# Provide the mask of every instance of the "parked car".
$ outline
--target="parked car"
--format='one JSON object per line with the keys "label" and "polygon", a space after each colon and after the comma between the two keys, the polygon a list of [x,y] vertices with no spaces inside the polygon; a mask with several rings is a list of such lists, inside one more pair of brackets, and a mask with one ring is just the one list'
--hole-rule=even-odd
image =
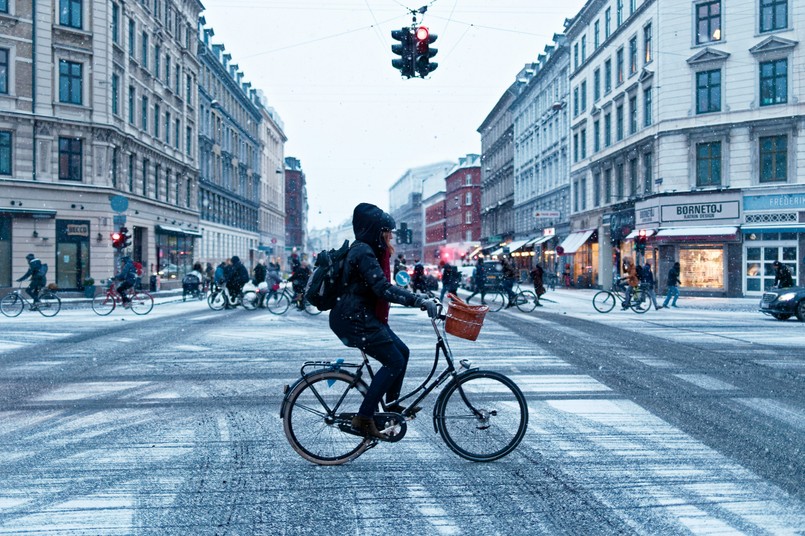
{"label": "parked car", "polygon": [[760,312],[770,315],[779,320],[786,320],[795,315],[799,321],[805,322],[805,287],[790,287],[788,288],[777,288],[769,290],[764,293],[760,303]]}

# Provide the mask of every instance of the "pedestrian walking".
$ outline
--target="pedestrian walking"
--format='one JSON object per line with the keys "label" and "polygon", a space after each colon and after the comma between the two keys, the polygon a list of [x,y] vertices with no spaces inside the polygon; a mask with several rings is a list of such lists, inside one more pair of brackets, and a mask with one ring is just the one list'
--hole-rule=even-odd
{"label": "pedestrian walking", "polygon": [[569,264],[565,264],[564,266],[563,277],[563,282],[564,286],[566,289],[571,287],[572,283],[571,278],[571,268]]}
{"label": "pedestrian walking", "polygon": [[486,283],[486,270],[483,262],[483,258],[479,257],[473,274],[473,282],[474,292],[467,298],[467,303],[469,303],[471,299],[480,293],[481,297],[481,303],[485,305]]}
{"label": "pedestrian walking", "polygon": [[540,302],[540,297],[547,292],[543,284],[543,280],[544,270],[538,262],[530,272],[530,276],[532,280],[536,297],[536,306],[543,306]]}
{"label": "pedestrian walking", "polygon": [[680,279],[681,267],[680,262],[675,262],[673,266],[668,272],[666,297],[663,303],[663,307],[669,307],[669,301],[671,301],[670,307],[678,308],[676,304],[679,297],[679,286],[681,283]]}
{"label": "pedestrian walking", "polygon": [[646,262],[640,274],[640,282],[642,289],[643,287],[656,311],[664,307],[658,305],[656,295],[656,280],[653,274],[652,268],[650,263]]}
{"label": "pedestrian walking", "polygon": [[445,293],[457,294],[459,284],[461,275],[457,267],[454,266],[448,262],[446,262],[443,267],[442,274],[442,288],[440,296],[440,301],[444,301],[444,297]]}
{"label": "pedestrian walking", "polygon": [[513,291],[514,284],[517,279],[517,271],[509,257],[507,255],[503,255],[500,260],[502,268],[501,277],[502,275],[501,285],[507,296],[508,302],[505,308],[510,308],[515,306],[515,294]]}

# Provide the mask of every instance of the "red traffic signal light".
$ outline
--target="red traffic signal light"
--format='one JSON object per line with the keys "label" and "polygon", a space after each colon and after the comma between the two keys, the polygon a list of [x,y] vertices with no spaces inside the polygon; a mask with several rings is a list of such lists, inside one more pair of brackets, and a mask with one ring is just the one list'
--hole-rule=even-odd
{"label": "red traffic signal light", "polygon": [[416,29],[416,39],[420,42],[424,42],[428,40],[429,36],[429,32],[428,28],[422,26]]}
{"label": "red traffic signal light", "polygon": [[438,50],[429,46],[437,40],[437,36],[430,33],[428,27],[420,26],[415,30],[415,68],[419,76],[423,78],[438,67],[438,64],[430,61],[431,58],[437,54]]}
{"label": "red traffic signal light", "polygon": [[122,237],[121,233],[117,232],[112,232],[114,233],[111,233],[112,244],[115,249],[121,249],[122,247]]}

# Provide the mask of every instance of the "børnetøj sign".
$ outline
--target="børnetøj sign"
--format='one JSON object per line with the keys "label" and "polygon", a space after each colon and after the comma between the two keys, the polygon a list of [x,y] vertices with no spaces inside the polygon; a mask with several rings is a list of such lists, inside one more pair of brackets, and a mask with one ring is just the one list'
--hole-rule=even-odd
{"label": "b\u00f8rnet\u00f8j sign", "polygon": [[728,220],[733,220],[740,217],[740,203],[737,199],[727,201],[714,201],[694,203],[666,204],[661,206],[661,222],[700,222]]}

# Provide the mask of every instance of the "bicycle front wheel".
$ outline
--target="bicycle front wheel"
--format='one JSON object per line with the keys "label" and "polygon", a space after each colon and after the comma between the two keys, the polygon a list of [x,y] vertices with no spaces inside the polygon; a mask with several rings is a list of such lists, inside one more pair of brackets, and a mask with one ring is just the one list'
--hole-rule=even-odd
{"label": "bicycle front wheel", "polygon": [[439,433],[449,448],[466,460],[484,462],[499,459],[513,451],[524,438],[528,421],[528,410],[524,395],[512,380],[499,373],[487,371],[473,371],[459,376],[447,386],[437,402],[435,413]]}
{"label": "bicycle front wheel", "polygon": [[255,310],[258,304],[259,298],[256,292],[252,291],[248,291],[242,294],[241,302],[243,306],[246,310]]}
{"label": "bicycle front wheel", "polygon": [[59,313],[61,305],[61,301],[58,296],[51,292],[45,292],[40,295],[40,298],[37,309],[44,317],[52,317]]}
{"label": "bicycle front wheel", "polygon": [[4,297],[0,302],[0,312],[7,317],[15,317],[20,315],[24,307],[23,299],[18,294],[13,293]]}
{"label": "bicycle front wheel", "polygon": [[371,443],[370,439],[344,432],[342,426],[351,426],[351,419],[358,411],[367,390],[366,385],[348,373],[328,370],[309,375],[304,382],[298,383],[286,397],[283,424],[285,435],[293,449],[301,456],[309,461],[321,465],[339,465],[355,459],[367,449]]}
{"label": "bicycle front wheel", "polygon": [[608,313],[614,308],[617,302],[615,295],[611,291],[602,290],[595,294],[592,301],[594,308],[600,313]]}
{"label": "bicycle front wheel", "polygon": [[92,302],[92,308],[95,313],[102,316],[108,315],[116,308],[116,301],[113,296],[107,293],[95,297]]}
{"label": "bicycle front wheel", "polygon": [[499,311],[503,308],[507,301],[506,296],[501,292],[495,291],[486,293],[485,299],[485,303],[489,308],[491,312],[495,312]]}
{"label": "bicycle front wheel", "polygon": [[518,309],[522,312],[528,313],[533,311],[536,307],[537,300],[535,292],[530,291],[526,290],[518,293],[515,298],[515,303]]}
{"label": "bicycle front wheel", "polygon": [[131,310],[138,315],[144,315],[149,313],[153,309],[154,301],[151,295],[144,291],[138,291],[132,296],[131,303]]}
{"label": "bicycle front wheel", "polygon": [[221,310],[225,307],[226,300],[226,296],[223,291],[215,291],[210,294],[207,300],[208,305],[211,309],[216,311]]}
{"label": "bicycle front wheel", "polygon": [[265,297],[265,305],[270,312],[276,315],[284,314],[290,306],[290,301],[285,293],[278,292],[274,292]]}

